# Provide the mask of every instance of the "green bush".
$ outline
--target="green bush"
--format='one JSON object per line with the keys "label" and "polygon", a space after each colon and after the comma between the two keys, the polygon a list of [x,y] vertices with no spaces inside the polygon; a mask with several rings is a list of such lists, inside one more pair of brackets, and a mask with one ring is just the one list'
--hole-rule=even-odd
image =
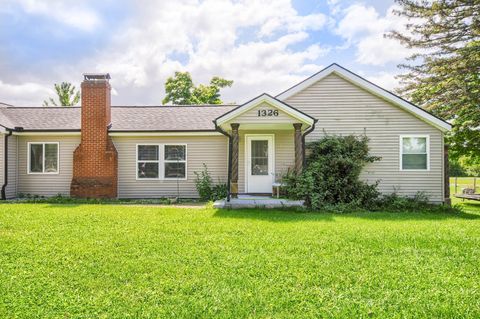
{"label": "green bush", "polygon": [[215,200],[222,199],[226,198],[228,194],[228,188],[226,184],[224,183],[220,183],[215,185],[212,187],[212,193],[211,200]]}
{"label": "green bush", "polygon": [[194,172],[196,176],[195,183],[197,191],[201,199],[207,201],[211,199],[212,195],[212,184],[213,184],[212,180],[205,163],[203,163],[203,165],[204,169],[200,172]]}
{"label": "green bush", "polygon": [[[167,198],[145,199],[129,199],[107,198],[76,198],[65,196],[60,193],[54,196],[48,197],[43,196],[20,193],[17,195],[17,199],[13,199],[6,202],[11,203],[37,203],[60,204],[129,204],[133,204],[138,205],[143,204],[147,205],[152,204],[159,205],[159,204],[163,205],[174,204],[179,201]],[[192,200],[179,200],[182,202],[192,202]]]}
{"label": "green bush", "polygon": [[204,169],[200,172],[194,172],[196,176],[195,183],[198,193],[201,199],[205,201],[216,200],[221,199],[227,197],[228,188],[225,183],[221,183],[214,185],[206,164],[204,162],[203,165]]}
{"label": "green bush", "polygon": [[401,211],[422,210],[427,208],[432,205],[429,202],[428,196],[423,192],[417,192],[415,196],[411,197],[401,196],[400,197],[396,191],[390,194],[384,195],[379,199],[378,204],[378,209],[387,209],[391,211]]}
{"label": "green bush", "polygon": [[307,145],[308,154],[306,167],[301,174],[297,176],[290,171],[284,178],[288,198],[303,199],[308,208],[315,210],[334,205],[345,205],[349,207],[360,207],[368,209],[376,206],[379,195],[377,188],[378,182],[370,185],[360,180],[359,175],[366,164],[379,160],[381,158],[369,155],[368,140],[366,136],[328,136]]}

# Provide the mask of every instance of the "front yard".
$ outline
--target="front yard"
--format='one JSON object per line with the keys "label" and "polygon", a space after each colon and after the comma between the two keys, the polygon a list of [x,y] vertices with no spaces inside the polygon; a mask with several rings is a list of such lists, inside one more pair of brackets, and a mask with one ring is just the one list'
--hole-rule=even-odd
{"label": "front yard", "polygon": [[236,211],[217,211],[211,208],[169,208],[144,206],[25,204],[0,204],[0,318],[47,318],[227,317],[231,318],[252,317],[464,317],[479,318],[480,311],[480,203],[465,202],[466,213],[459,215],[416,213],[362,213],[341,215],[252,210]]}

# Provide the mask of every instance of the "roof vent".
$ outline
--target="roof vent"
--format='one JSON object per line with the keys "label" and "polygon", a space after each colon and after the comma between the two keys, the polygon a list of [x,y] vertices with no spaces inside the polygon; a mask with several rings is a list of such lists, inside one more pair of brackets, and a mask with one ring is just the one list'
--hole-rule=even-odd
{"label": "roof vent", "polygon": [[87,81],[107,81],[111,79],[110,74],[108,73],[84,73],[84,80]]}

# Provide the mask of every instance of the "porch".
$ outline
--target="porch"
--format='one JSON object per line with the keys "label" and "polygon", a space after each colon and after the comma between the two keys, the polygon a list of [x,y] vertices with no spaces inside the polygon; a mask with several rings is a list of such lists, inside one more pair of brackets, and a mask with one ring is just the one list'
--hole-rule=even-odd
{"label": "porch", "polygon": [[218,128],[229,137],[229,194],[228,199],[234,198],[234,207],[248,207],[267,206],[282,207],[290,205],[298,206],[300,203],[270,198],[241,197],[240,195],[273,194],[274,185],[281,183],[281,177],[289,171],[296,173],[302,172],[304,158],[304,136],[313,130],[316,120],[307,115],[300,112],[287,104],[268,95],[264,94],[218,118],[215,122]]}

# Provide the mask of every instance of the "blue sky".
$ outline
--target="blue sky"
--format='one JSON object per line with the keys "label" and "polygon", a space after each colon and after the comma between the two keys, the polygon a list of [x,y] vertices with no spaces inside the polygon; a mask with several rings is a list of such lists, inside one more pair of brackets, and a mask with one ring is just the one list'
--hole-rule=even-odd
{"label": "blue sky", "polygon": [[241,103],[262,92],[276,94],[333,62],[340,64],[384,87],[391,89],[398,85],[393,77],[399,73],[397,66],[411,53],[398,43],[382,36],[391,29],[402,30],[405,23],[403,19],[392,14],[393,0],[380,1],[330,0],[326,1],[280,0],[209,0],[153,1],[115,0],[70,2],[53,0],[0,0],[0,101],[17,105],[41,105],[43,100],[53,94],[52,84],[67,80],[78,86],[84,72],[110,72],[112,79],[114,104],[160,104],[164,93],[163,84],[166,78],[178,70],[191,72],[195,82],[208,82],[211,77],[217,75],[234,80],[233,87],[223,92],[224,101]]}

